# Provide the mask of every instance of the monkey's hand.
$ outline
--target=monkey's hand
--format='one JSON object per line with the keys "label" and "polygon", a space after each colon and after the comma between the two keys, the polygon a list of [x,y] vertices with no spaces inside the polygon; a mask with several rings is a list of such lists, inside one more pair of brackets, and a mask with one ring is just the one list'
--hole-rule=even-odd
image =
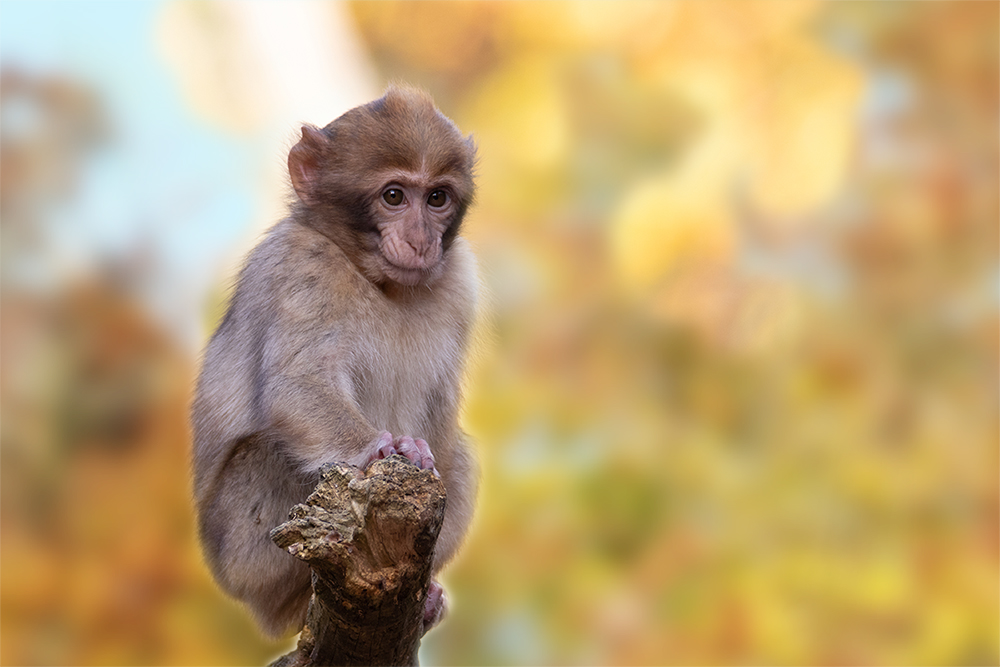
{"label": "monkey's hand", "polygon": [[364,468],[373,461],[386,458],[396,454],[402,455],[419,468],[432,471],[439,479],[440,475],[435,466],[434,457],[427,442],[419,438],[415,439],[409,436],[394,437],[388,431],[382,431],[376,439],[373,450],[365,464]]}

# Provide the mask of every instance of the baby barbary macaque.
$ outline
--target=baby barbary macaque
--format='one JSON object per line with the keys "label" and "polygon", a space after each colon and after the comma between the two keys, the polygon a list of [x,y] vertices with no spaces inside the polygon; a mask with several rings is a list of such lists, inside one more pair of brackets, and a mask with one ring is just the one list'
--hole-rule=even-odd
{"label": "baby barbary macaque", "polygon": [[[347,112],[322,129],[307,124],[287,160],[296,199],[289,216],[274,226],[246,260],[224,318],[207,347],[192,409],[194,484],[201,542],[212,572],[224,590],[247,604],[267,634],[278,635],[302,627],[311,591],[309,567],[274,545],[267,535],[315,488],[320,465],[339,460],[359,467],[398,452],[422,468],[436,470],[447,489],[447,509],[433,559],[435,574],[456,553],[473,513],[477,483],[476,463],[458,424],[461,378],[478,286],[474,255],[458,231],[473,197],[474,144],[418,90],[391,86],[382,98]],[[432,623],[444,605],[440,587],[433,584],[425,615]]]}

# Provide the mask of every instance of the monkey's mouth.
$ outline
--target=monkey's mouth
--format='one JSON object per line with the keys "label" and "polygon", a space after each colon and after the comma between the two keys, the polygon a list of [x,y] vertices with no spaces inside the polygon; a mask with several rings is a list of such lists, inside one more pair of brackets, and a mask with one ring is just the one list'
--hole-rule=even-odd
{"label": "monkey's mouth", "polygon": [[404,267],[397,264],[385,257],[387,271],[385,271],[387,277],[400,284],[408,286],[414,286],[424,281],[429,275],[434,266],[420,268]]}

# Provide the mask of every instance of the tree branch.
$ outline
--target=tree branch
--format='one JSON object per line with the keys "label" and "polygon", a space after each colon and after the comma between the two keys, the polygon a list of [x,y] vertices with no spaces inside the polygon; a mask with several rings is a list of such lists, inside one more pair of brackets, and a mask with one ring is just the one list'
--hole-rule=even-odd
{"label": "tree branch", "polygon": [[326,665],[417,665],[417,652],[423,632],[423,609],[431,578],[431,560],[445,511],[445,485],[430,471],[418,469],[401,455],[373,462],[366,471],[341,463],[323,466],[319,484],[306,502],[291,509],[290,520],[271,531],[271,540],[308,564],[312,570],[313,595],[304,628],[296,650],[276,660],[271,667]]}

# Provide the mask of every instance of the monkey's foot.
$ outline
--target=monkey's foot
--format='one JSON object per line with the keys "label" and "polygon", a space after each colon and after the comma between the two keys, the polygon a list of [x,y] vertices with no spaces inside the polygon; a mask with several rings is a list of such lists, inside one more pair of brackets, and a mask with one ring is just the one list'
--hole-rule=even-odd
{"label": "monkey's foot", "polygon": [[436,476],[440,478],[440,475],[436,469],[434,462],[434,457],[427,442],[420,438],[415,439],[409,436],[403,436],[395,438],[387,431],[382,431],[377,438],[374,451],[367,462],[366,466],[375,460],[387,458],[396,454],[402,455],[419,468],[433,471]]}
{"label": "monkey's foot", "polygon": [[425,633],[440,622],[447,613],[447,598],[441,585],[436,581],[432,580],[430,584],[424,605],[423,628],[423,632]]}

